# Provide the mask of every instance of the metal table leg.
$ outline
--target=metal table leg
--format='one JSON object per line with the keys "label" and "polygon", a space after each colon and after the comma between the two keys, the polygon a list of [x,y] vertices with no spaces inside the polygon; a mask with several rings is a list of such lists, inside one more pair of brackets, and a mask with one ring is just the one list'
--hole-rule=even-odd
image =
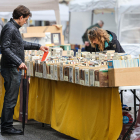
{"label": "metal table leg", "polygon": [[120,91],[121,97],[121,101],[123,107],[123,90]]}
{"label": "metal table leg", "polygon": [[136,90],[135,89],[130,91],[134,94],[134,120],[132,124],[128,130],[125,134],[123,138],[123,140],[125,140],[125,139],[129,133],[132,129],[136,122]]}

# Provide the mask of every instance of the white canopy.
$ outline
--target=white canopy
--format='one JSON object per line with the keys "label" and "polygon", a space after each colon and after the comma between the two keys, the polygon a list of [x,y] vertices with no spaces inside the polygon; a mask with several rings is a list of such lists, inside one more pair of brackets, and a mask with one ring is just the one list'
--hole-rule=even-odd
{"label": "white canopy", "polygon": [[136,44],[134,43],[139,44],[140,44],[140,1],[138,0],[119,0],[118,3],[118,5],[116,9],[116,19],[118,27],[118,34],[120,42],[123,43]]}
{"label": "white canopy", "polygon": [[[55,21],[56,19],[54,10],[46,10],[44,11],[32,11],[31,10],[32,14],[31,20],[44,20]],[[59,4],[60,14],[60,20],[63,21],[68,21],[69,19],[69,10],[68,6],[67,6],[63,4]],[[4,18],[9,20],[12,16],[12,12],[0,12],[0,18]]]}
{"label": "white canopy", "polygon": [[104,12],[114,11],[114,9],[116,5],[116,0],[72,0],[74,1],[70,1],[70,6],[69,4],[70,12],[77,12],[86,11],[90,11],[95,10],[95,14],[96,12],[96,10],[102,9],[102,12],[104,8]]}
{"label": "white canopy", "polygon": [[60,17],[59,8],[59,4],[58,0],[1,0],[0,3],[0,11],[3,12],[12,12],[17,6],[22,4],[23,5],[27,7],[32,11],[50,10],[54,10],[55,12],[56,20],[57,24],[60,24]]}

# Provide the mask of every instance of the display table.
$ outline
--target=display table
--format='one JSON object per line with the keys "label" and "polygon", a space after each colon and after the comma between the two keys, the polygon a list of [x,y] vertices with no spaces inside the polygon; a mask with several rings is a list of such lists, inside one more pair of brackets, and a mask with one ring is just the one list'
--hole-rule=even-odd
{"label": "display table", "polygon": [[[122,128],[122,111],[120,98],[118,88],[104,88],[88,87],[70,83],[68,82],[55,81],[43,79],[35,78],[31,78],[29,91],[28,110],[28,119],[33,119],[37,121],[51,125],[51,127],[60,132],[80,140],[117,140],[121,132]],[[15,116],[18,116],[16,110],[15,112]],[[18,102],[15,111],[18,107],[19,103]]]}

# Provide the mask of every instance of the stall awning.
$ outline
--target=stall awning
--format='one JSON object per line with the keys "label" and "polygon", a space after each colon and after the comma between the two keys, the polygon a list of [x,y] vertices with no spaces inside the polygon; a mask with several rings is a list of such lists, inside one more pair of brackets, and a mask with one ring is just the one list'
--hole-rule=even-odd
{"label": "stall awning", "polygon": [[11,12],[19,5],[23,5],[27,7],[32,11],[36,11],[49,10],[54,10],[55,12],[55,13],[57,24],[60,24],[60,17],[59,8],[59,4],[58,0],[2,0],[4,1],[0,1],[0,12]]}

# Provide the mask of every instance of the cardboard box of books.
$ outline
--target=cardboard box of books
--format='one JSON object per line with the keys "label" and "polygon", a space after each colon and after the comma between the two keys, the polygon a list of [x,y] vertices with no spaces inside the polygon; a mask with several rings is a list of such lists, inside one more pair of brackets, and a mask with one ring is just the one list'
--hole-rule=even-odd
{"label": "cardboard box of books", "polygon": [[131,68],[121,68],[109,69],[108,72],[109,83],[109,87],[113,87],[126,86],[133,86],[140,85],[140,67],[133,67]]}

